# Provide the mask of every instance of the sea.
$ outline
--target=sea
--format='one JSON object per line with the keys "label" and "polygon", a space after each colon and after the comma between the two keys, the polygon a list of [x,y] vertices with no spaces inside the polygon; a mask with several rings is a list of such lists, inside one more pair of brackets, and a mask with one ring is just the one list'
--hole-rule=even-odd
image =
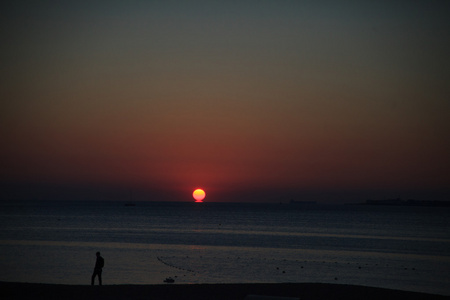
{"label": "sea", "polygon": [[[137,202],[132,205],[118,201],[2,201],[0,205],[0,281],[80,285],[89,285],[98,250],[106,261],[103,271],[103,285],[134,284],[259,283],[327,283],[361,285],[445,295],[450,295],[450,207],[375,206],[365,205],[299,205],[272,203],[225,203]],[[172,278],[175,283],[163,283],[168,278]]]}

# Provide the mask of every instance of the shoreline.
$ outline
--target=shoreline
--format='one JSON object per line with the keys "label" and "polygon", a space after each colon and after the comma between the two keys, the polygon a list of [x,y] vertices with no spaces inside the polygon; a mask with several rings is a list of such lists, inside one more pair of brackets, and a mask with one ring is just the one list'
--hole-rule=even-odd
{"label": "shoreline", "polygon": [[76,299],[91,300],[108,299],[144,299],[148,300],[191,299],[201,300],[212,299],[220,300],[231,299],[244,299],[248,295],[253,295],[287,297],[312,300],[317,299],[341,299],[345,300],[362,299],[369,300],[374,299],[406,299],[410,300],[429,299],[450,299],[450,296],[439,295],[364,286],[317,283],[256,283],[234,284],[168,284],[146,285],[106,285],[102,286],[49,284],[34,283],[0,282],[0,294],[2,299],[31,299],[35,300],[42,299]]}

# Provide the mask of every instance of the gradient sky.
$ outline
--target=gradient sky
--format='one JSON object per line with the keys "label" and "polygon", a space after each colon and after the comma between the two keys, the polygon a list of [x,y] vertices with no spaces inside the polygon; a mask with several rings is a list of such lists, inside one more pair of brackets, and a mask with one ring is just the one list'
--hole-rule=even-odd
{"label": "gradient sky", "polygon": [[30,197],[46,197],[50,191],[65,187],[69,191],[90,187],[82,197],[97,189],[98,194],[121,190],[139,190],[138,199],[192,201],[192,191],[197,187],[205,188],[207,201],[287,201],[291,199],[347,202],[377,198],[406,198],[450,200],[450,12],[448,1],[68,1],[13,1],[1,4],[0,135],[0,180],[4,198],[22,197],[26,188]]}

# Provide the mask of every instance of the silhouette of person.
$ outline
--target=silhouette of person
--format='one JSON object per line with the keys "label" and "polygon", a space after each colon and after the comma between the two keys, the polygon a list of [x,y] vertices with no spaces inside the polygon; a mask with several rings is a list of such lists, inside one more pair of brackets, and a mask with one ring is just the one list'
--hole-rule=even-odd
{"label": "silhouette of person", "polygon": [[99,285],[101,286],[102,284],[102,269],[104,265],[104,261],[103,257],[100,256],[100,252],[96,252],[97,259],[95,264],[94,271],[91,278],[91,285],[94,285],[94,281],[96,276],[98,276]]}

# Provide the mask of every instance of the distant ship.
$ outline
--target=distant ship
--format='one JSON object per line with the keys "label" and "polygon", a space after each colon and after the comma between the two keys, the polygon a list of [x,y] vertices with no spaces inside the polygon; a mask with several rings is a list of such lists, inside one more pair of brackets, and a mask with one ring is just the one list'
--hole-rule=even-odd
{"label": "distant ship", "polygon": [[132,193],[130,189],[130,200],[125,203],[125,206],[136,206],[136,205],[132,200]]}
{"label": "distant ship", "polygon": [[299,201],[291,200],[289,204],[296,207],[306,208],[310,208],[316,206],[317,202],[315,201]]}

